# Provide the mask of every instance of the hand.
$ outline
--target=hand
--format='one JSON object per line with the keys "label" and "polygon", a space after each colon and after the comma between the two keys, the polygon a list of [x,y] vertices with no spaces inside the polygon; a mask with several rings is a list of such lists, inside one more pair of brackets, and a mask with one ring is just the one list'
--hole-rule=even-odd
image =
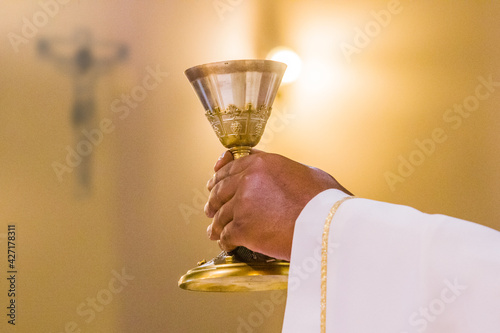
{"label": "hand", "polygon": [[207,229],[208,236],[212,240],[218,240],[220,246],[223,250],[230,251],[239,246],[244,246],[254,251],[279,259],[290,260],[295,221],[306,204],[315,196],[326,189],[333,188],[339,189],[349,194],[333,177],[321,170],[301,164],[279,155],[252,150],[252,154],[233,161],[232,154],[227,150],[214,167],[216,173],[208,182],[207,186],[210,191],[209,199],[205,207],[205,214],[213,220]]}

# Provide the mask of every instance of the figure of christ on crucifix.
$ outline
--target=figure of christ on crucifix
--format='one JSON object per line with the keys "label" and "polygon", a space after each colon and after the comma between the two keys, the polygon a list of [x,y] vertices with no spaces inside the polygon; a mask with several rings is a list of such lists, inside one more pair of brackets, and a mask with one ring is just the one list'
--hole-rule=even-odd
{"label": "figure of christ on crucifix", "polygon": [[[42,58],[53,62],[58,69],[72,77],[73,93],[73,105],[71,111],[71,121],[75,136],[75,145],[84,140],[88,141],[88,138],[84,136],[83,131],[93,129],[96,122],[96,90],[97,80],[104,74],[112,69],[114,65],[126,58],[128,51],[126,45],[111,41],[94,41],[89,30],[79,29],[69,38],[41,38],[38,43],[38,53]],[[77,193],[83,195],[89,195],[91,187],[91,153],[80,154],[80,161],[75,170],[78,185]]]}

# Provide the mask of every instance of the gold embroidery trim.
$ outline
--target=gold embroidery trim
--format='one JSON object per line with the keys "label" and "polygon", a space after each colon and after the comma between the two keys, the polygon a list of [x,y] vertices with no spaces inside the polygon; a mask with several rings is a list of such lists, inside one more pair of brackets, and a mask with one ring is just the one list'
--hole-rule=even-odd
{"label": "gold embroidery trim", "polygon": [[321,333],[326,333],[326,312],[327,290],[327,267],[328,245],[329,232],[332,219],[341,204],[349,199],[356,198],[353,196],[349,196],[351,197],[346,197],[336,202],[331,209],[325,221],[322,237],[321,267],[321,311],[320,315],[321,325]]}

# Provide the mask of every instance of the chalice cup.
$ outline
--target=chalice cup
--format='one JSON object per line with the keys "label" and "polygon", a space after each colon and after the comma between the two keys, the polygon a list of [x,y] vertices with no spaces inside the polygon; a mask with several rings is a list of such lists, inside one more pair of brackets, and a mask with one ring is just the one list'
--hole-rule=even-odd
{"label": "chalice cup", "polygon": [[[271,108],[286,68],[286,64],[268,60],[231,60],[200,65],[188,69],[184,72],[191,83],[205,110],[205,115],[223,146],[230,150],[235,159],[249,155],[252,147],[258,144],[271,112]],[[254,252],[244,247],[238,247],[230,252],[223,252],[208,262],[203,260],[181,277],[178,283],[181,288],[189,290],[226,292],[233,291],[254,291],[287,289],[289,263]]]}

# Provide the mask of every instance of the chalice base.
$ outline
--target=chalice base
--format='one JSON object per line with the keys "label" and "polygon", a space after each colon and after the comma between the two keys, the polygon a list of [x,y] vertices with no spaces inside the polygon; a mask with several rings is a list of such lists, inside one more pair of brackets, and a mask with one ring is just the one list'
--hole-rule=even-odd
{"label": "chalice base", "polygon": [[289,262],[271,258],[267,261],[250,263],[237,260],[235,256],[222,252],[219,256],[190,270],[184,275],[180,279],[178,283],[179,287],[186,290],[212,292],[238,292],[253,291],[282,290],[287,289]]}

